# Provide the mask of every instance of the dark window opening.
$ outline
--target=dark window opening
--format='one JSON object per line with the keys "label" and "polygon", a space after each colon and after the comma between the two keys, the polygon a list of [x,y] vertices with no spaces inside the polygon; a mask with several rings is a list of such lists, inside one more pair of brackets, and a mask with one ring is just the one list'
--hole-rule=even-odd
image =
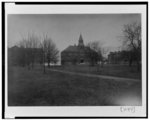
{"label": "dark window opening", "polygon": [[84,60],[82,59],[81,58],[80,63],[84,63]]}

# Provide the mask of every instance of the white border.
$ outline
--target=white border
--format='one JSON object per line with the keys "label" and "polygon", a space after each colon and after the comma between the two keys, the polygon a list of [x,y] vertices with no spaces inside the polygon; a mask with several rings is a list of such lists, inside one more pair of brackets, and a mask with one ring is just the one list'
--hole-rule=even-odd
{"label": "white border", "polygon": [[[5,21],[5,30],[6,28],[5,35],[6,40],[5,45],[5,80],[5,111],[5,118],[13,118],[16,116],[49,116],[47,117],[56,116],[84,116],[89,117],[87,116],[110,117],[120,117],[118,116],[126,117],[124,116],[131,117],[145,117],[146,115],[146,5],[43,5],[16,5],[13,3],[7,3],[5,7]],[[7,14],[78,14],[99,14],[126,13],[140,13],[142,16],[142,106],[135,106],[135,113],[127,112],[122,113],[120,110],[120,106],[83,106],[85,107],[79,106],[72,107],[70,106],[62,106],[56,107],[58,106],[46,107],[23,107],[7,106],[8,99],[7,98],[7,68]]]}

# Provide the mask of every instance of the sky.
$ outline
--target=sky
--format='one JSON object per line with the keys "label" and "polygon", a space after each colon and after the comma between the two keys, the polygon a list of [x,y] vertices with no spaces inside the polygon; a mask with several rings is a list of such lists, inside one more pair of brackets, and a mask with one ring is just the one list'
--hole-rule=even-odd
{"label": "sky", "polygon": [[141,22],[141,15],[139,14],[9,14],[7,19],[8,25],[8,29],[7,33],[8,37],[8,47],[11,47],[17,44],[23,37],[27,37],[28,33],[33,33],[39,37],[41,40],[41,37],[45,34],[47,34],[55,43],[60,52],[70,45],[77,45],[78,43],[79,37],[81,33],[83,38],[85,46],[88,42],[96,41],[100,41],[104,47],[109,48],[110,51],[118,50],[121,47],[122,43],[120,40],[120,36],[122,36],[122,33],[123,25],[128,24],[134,22]]}

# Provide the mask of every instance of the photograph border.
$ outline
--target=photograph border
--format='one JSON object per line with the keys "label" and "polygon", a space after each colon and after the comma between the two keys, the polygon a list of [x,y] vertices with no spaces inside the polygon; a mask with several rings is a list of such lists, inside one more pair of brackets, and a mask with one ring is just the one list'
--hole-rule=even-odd
{"label": "photograph border", "polygon": [[146,66],[147,64],[146,69],[146,116],[144,117],[110,117],[77,117],[61,117],[63,116],[57,117],[14,117],[17,119],[86,119],[107,118],[148,118],[148,2],[3,2],[1,3],[2,11],[2,119],[3,119],[7,118],[5,116],[5,5],[8,3],[15,3],[17,5],[55,5],[53,4],[58,5],[146,5]]}

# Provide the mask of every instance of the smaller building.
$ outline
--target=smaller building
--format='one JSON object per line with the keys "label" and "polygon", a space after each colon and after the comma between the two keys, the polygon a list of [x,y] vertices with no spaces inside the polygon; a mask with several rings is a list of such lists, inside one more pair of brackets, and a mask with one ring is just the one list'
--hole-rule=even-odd
{"label": "smaller building", "polygon": [[129,52],[127,51],[117,51],[115,52],[110,52],[108,56],[108,63],[111,64],[126,64],[129,59]]}

